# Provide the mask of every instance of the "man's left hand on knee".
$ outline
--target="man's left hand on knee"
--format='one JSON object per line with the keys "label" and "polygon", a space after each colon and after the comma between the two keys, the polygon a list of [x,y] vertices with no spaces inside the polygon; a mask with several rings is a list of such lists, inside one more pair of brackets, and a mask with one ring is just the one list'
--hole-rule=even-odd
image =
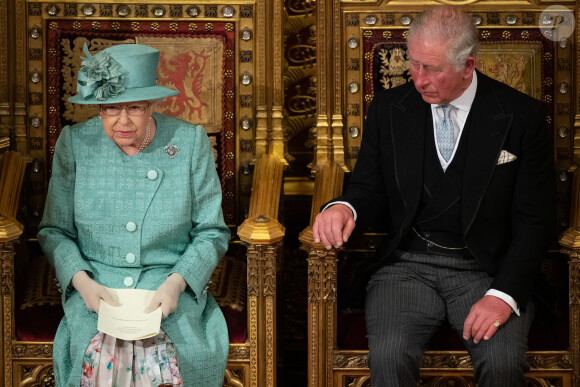
{"label": "man's left hand on knee", "polygon": [[491,295],[486,295],[473,305],[464,323],[463,335],[463,339],[466,340],[473,338],[474,343],[478,343],[482,340],[488,340],[496,333],[500,326],[506,322],[512,313],[512,308],[506,302],[499,298]]}

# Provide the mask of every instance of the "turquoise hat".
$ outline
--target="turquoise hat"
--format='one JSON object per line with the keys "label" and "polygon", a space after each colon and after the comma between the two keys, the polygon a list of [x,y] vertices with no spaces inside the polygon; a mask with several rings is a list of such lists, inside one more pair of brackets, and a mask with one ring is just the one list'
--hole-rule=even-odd
{"label": "turquoise hat", "polygon": [[83,49],[86,58],[82,58],[81,68],[78,73],[77,82],[77,95],[71,96],[68,101],[79,104],[101,104],[120,103],[158,99],[178,95],[179,91],[171,89],[158,85],[156,75],[159,57],[159,51],[151,47],[137,44],[125,44],[112,46],[101,51],[92,56],[85,42]]}

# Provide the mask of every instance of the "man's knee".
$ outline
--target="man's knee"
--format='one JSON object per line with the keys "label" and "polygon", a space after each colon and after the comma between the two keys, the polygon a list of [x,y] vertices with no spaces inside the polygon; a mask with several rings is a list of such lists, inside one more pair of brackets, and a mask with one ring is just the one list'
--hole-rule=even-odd
{"label": "man's knee", "polygon": [[371,374],[371,384],[379,386],[413,387],[417,385],[417,381],[419,377],[419,371],[422,358],[422,350],[419,348],[411,349],[415,346],[408,341],[402,339],[403,336],[396,337],[392,335],[389,340],[383,338],[381,345],[373,345],[372,339],[369,340],[369,356],[368,360]]}
{"label": "man's knee", "polygon": [[423,352],[421,345],[407,338],[401,334],[391,334],[378,340],[374,340],[369,336],[369,367],[385,367],[400,368],[402,367],[419,368],[422,360]]}

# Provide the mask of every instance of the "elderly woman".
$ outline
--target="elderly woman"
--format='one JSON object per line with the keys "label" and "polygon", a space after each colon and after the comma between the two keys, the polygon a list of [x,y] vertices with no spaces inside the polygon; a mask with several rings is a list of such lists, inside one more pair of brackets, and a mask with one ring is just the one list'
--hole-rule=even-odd
{"label": "elderly woman", "polygon": [[[179,92],[155,84],[159,51],[143,45],[127,44],[110,47],[92,56],[87,49],[78,76],[78,94],[68,100],[74,103],[100,105],[99,116],[82,123],[64,128],[56,145],[46,205],[38,235],[42,248],[55,270],[63,291],[62,302],[65,314],[56,333],[53,352],[56,386],[158,386],[164,384],[190,386],[220,386],[223,380],[228,351],[228,335],[224,317],[206,286],[215,267],[227,248],[230,233],[224,222],[221,207],[221,189],[207,135],[202,127],[153,112],[153,100],[174,96]],[[105,288],[136,288],[156,291],[147,312],[161,307],[163,317],[159,334],[149,339],[130,341],[117,339],[96,330],[100,300],[114,306],[118,305]]]}

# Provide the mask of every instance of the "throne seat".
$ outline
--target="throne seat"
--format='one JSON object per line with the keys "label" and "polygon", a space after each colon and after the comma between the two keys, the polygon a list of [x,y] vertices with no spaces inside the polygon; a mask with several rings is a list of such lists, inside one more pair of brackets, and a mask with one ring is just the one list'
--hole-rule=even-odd
{"label": "throne seat", "polygon": [[[44,256],[36,256],[31,258],[25,270],[21,270],[21,278],[17,278],[16,283],[15,302],[16,337],[19,341],[42,342],[51,342],[54,338],[60,321],[63,316],[63,310],[61,304],[61,295],[54,271]],[[235,344],[245,343],[247,338],[246,280],[246,263],[230,256],[224,256],[212,274],[209,291],[213,294],[224,315],[228,328],[230,343]]]}
{"label": "throne seat", "polygon": [[[117,7],[109,1],[81,5],[77,0],[66,0],[45,5],[34,1],[21,2],[22,7],[9,7],[7,17],[17,19],[24,14],[26,20],[0,32],[0,38],[19,35],[26,49],[11,54],[6,81],[0,79],[0,89],[22,90],[21,97],[7,102],[7,122],[21,116],[15,135],[34,166],[27,172],[21,218],[25,231],[0,241],[3,317],[1,386],[51,385],[54,381],[51,355],[52,341],[62,314],[58,291],[35,237],[42,214],[55,146],[62,128],[97,116],[98,107],[69,103],[68,98],[74,94],[84,43],[93,54],[115,44],[134,43],[149,45],[159,51],[158,84],[181,91],[179,96],[156,104],[156,111],[203,126],[208,135],[222,189],[222,207],[224,219],[232,233],[227,256],[214,272],[211,289],[226,319],[230,342],[224,386],[266,385],[267,381],[276,380],[276,279],[283,243],[284,229],[280,223],[278,207],[282,197],[285,139],[279,113],[283,104],[282,60],[281,29],[282,6],[278,3],[238,0],[220,6],[214,2],[162,4],[151,5],[138,1],[127,1]],[[262,23],[266,14],[276,23]],[[20,131],[29,121],[34,129]],[[244,229],[247,239],[238,234],[238,228]],[[15,75],[21,71],[34,77]],[[10,125],[2,129],[13,131]]]}

